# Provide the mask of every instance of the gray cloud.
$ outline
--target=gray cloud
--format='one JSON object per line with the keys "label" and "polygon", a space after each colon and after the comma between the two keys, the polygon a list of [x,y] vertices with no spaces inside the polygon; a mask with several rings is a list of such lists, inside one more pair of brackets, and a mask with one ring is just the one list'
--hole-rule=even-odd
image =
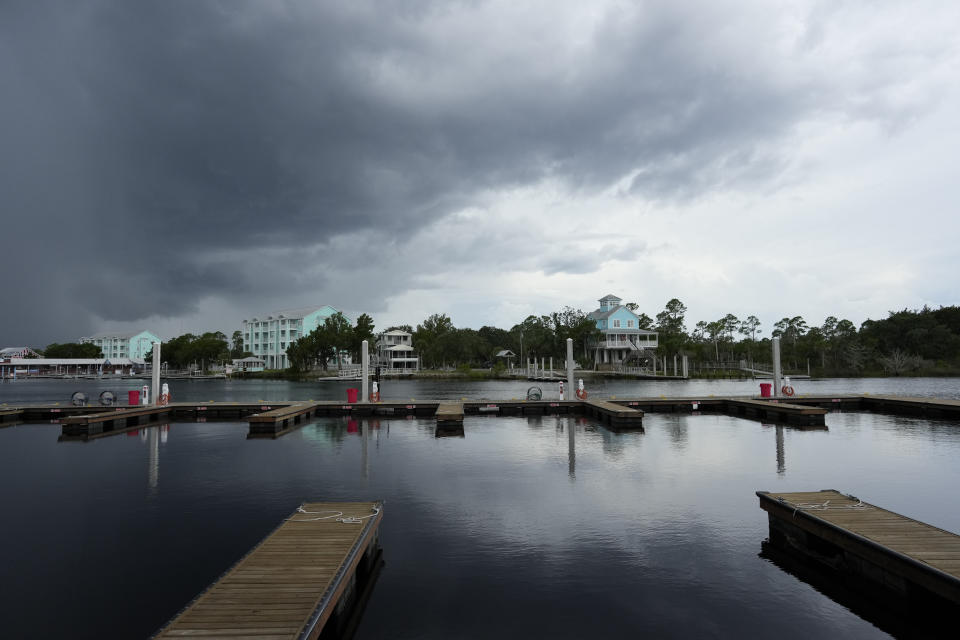
{"label": "gray cloud", "polygon": [[[790,152],[777,144],[797,123],[831,110],[858,109],[894,121],[925,107],[923,102],[886,102],[884,78],[850,93],[803,66],[803,52],[817,49],[832,16],[821,7],[781,61],[767,58],[776,47],[762,12],[746,20],[727,4],[697,13],[658,2],[609,6],[602,17],[567,34],[570,20],[519,11],[499,19],[487,3],[415,2],[394,6],[370,3],[248,2],[36,2],[6,3],[0,11],[0,135],[0,187],[8,261],[19,266],[3,282],[10,298],[30,300],[28,309],[0,317],[0,335],[8,342],[55,341],[86,330],[95,317],[118,322],[191,313],[203,297],[223,297],[235,306],[259,308],[259,300],[324,299],[324,248],[345,232],[360,232],[355,251],[376,263],[377,253],[450,213],[480,202],[492,192],[557,180],[576,193],[594,193],[627,178],[630,196],[681,201],[717,189],[762,183],[786,170]],[[532,269],[583,274],[585,262],[551,250],[533,258]],[[379,289],[404,286],[384,272]],[[233,326],[233,317],[214,328]]]}

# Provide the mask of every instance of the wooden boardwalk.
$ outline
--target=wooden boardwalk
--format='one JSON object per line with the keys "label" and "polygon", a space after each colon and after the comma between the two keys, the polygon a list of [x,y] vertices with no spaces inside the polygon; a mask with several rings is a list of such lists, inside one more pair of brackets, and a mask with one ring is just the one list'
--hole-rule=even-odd
{"label": "wooden boardwalk", "polygon": [[262,640],[288,638],[314,638],[318,636],[350,584],[361,558],[374,548],[379,525],[383,516],[381,502],[351,502],[347,503],[306,503],[296,512],[157,633],[156,638],[238,638]]}
{"label": "wooden boardwalk", "polygon": [[5,409],[0,411],[0,424],[7,423],[11,423],[19,422],[22,416],[23,411],[19,409]]}
{"label": "wooden boardwalk", "polygon": [[435,415],[438,423],[453,424],[462,424],[464,415],[464,406],[463,402],[454,402],[450,403],[442,403],[438,405]]}
{"label": "wooden boardwalk", "polygon": [[601,400],[585,400],[584,405],[586,413],[606,422],[613,428],[642,428],[643,411],[636,408]]}
{"label": "wooden boardwalk", "polygon": [[817,557],[831,564],[876,581],[906,595],[918,587],[950,602],[960,603],[960,536],[927,524],[858,500],[834,490],[811,492],[757,492],[761,506],[769,515],[771,538],[808,553],[812,549]]}
{"label": "wooden boardwalk", "polygon": [[295,426],[317,414],[320,403],[314,402],[301,402],[255,414],[248,416],[249,429],[248,438],[261,437],[276,437],[292,430]]}

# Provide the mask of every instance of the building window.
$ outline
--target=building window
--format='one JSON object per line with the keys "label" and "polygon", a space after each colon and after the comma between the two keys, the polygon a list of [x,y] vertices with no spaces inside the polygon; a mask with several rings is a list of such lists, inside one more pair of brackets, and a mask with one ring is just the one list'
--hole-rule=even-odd
{"label": "building window", "polygon": [[627,323],[627,327],[629,328],[633,328],[634,326],[634,320],[628,320]]}
{"label": "building window", "polygon": [[614,319],[613,322],[613,328],[620,328],[621,324],[621,321],[618,319]]}

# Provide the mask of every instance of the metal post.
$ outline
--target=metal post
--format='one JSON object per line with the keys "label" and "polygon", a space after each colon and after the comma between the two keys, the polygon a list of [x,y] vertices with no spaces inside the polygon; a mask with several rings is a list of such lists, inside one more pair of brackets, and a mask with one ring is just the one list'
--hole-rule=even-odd
{"label": "metal post", "polygon": [[369,398],[369,382],[368,378],[369,368],[369,355],[368,350],[369,348],[367,340],[363,340],[361,344],[361,360],[362,364],[361,375],[362,384],[361,382],[362,392],[361,403],[367,403]]}
{"label": "metal post", "polygon": [[153,345],[152,378],[152,404],[156,405],[159,401],[160,381],[160,358],[161,346],[159,342],[155,342]]}
{"label": "metal post", "polygon": [[[574,370],[573,347],[573,340],[569,337],[566,341],[567,367],[567,383],[565,389],[565,400],[572,400],[574,396]],[[569,428],[572,430],[572,424]]]}
{"label": "metal post", "polygon": [[780,395],[781,383],[781,368],[780,345],[780,337],[774,337],[771,342],[772,342],[773,376],[773,396],[776,397]]}

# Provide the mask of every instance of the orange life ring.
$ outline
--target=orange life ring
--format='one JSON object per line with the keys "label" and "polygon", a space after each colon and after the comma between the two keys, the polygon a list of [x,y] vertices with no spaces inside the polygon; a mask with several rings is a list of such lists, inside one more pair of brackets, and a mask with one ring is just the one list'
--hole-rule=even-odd
{"label": "orange life ring", "polygon": [[380,402],[380,393],[378,392],[371,392],[369,396],[370,401],[373,402]]}
{"label": "orange life ring", "polygon": [[784,395],[789,396],[793,396],[794,394],[794,390],[792,386],[786,385],[784,386],[783,386],[781,390]]}
{"label": "orange life ring", "polygon": [[588,393],[583,389],[578,389],[577,388],[576,395],[579,399],[583,400],[587,399]]}

